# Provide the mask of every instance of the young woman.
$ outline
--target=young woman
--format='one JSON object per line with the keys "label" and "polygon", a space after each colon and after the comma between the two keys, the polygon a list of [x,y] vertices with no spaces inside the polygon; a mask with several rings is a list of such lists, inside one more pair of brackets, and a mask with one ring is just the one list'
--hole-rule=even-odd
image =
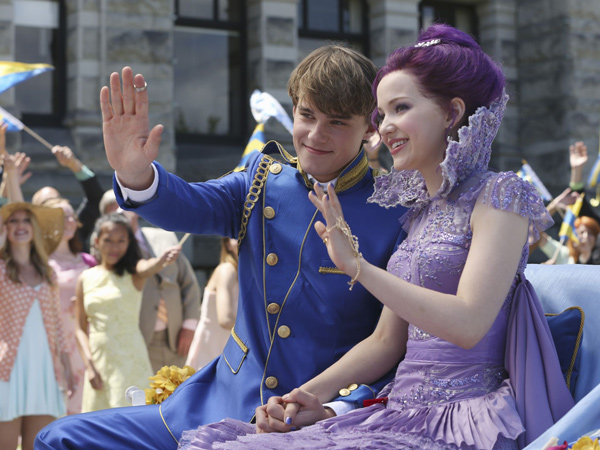
{"label": "young woman", "polygon": [[64,222],[62,209],[41,207],[22,202],[8,204],[0,209],[2,231],[0,235],[0,448],[15,449],[20,435],[22,450],[31,449],[37,432],[56,418],[65,415],[65,394],[74,388],[63,330],[56,277],[48,262],[48,253],[54,250],[60,239]]}
{"label": "young woman", "polygon": [[[375,332],[320,375],[284,397],[272,397],[265,406],[257,408],[257,425],[260,431],[287,431],[333,415],[320,404],[337,396],[339,388],[377,380],[404,357],[382,403],[331,418],[292,433],[253,435],[252,425],[230,420],[199,428],[185,437],[182,447],[242,449],[320,448],[335,449],[367,448],[426,449],[517,449],[517,437],[522,436],[521,445],[532,440],[569,409],[573,403],[561,374],[549,331],[532,288],[523,275],[528,253],[527,238],[529,225],[536,234],[552,222],[534,188],[511,173],[495,173],[487,170],[492,145],[507,103],[502,72],[469,36],[447,25],[432,25],[414,46],[400,48],[390,55],[372,87],[377,100],[377,123],[382,139],[394,158],[394,171],[376,180],[375,194],[369,200],[388,208],[400,205],[412,208],[400,219],[408,235],[391,258],[385,271],[365,261],[332,187],[325,193],[318,185],[310,197],[327,222],[314,225],[336,266],[350,276],[350,285],[360,283],[385,305]],[[531,321],[540,340],[516,338],[520,320]],[[536,404],[523,405],[532,393]]]}
{"label": "young woman", "polygon": [[222,237],[221,245],[220,263],[215,269],[205,288],[202,301],[200,321],[194,335],[187,358],[186,364],[198,370],[217,357],[222,353],[235,321],[238,299],[239,287],[237,265],[237,239]]}
{"label": "young woman", "polygon": [[115,213],[103,216],[96,223],[94,233],[94,249],[99,261],[97,266],[86,270],[80,275],[76,289],[76,312],[78,319],[77,337],[86,367],[86,381],[83,393],[83,412],[130,405],[125,396],[126,389],[133,385],[143,388],[148,384],[148,377],[153,375],[145,343],[139,329],[139,312],[141,305],[142,291],[147,278],[157,273],[165,265],[174,262],[181,250],[178,246],[166,250],[159,258],[141,259],[138,245],[128,221],[124,215]]}

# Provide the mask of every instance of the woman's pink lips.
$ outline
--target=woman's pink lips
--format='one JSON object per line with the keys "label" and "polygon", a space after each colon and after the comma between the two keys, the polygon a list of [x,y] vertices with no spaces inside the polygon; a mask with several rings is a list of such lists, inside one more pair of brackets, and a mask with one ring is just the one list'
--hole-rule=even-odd
{"label": "woman's pink lips", "polygon": [[[393,140],[389,142],[388,148],[390,149],[390,153],[392,156],[398,153],[405,147],[408,142],[408,140],[402,139],[396,139],[398,140]],[[402,144],[394,148],[392,148],[392,146],[395,142],[402,141],[406,141]]]}

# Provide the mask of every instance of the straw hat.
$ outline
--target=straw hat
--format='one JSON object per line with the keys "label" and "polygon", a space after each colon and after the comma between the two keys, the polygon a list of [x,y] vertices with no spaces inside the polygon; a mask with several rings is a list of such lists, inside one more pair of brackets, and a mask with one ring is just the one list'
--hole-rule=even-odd
{"label": "straw hat", "polygon": [[9,203],[0,208],[0,214],[2,218],[2,223],[6,224],[7,219],[16,211],[24,210],[31,211],[36,218],[40,228],[44,242],[44,247],[49,256],[58,246],[62,237],[64,226],[64,213],[61,207],[54,207],[56,208],[39,206],[26,202],[16,202],[14,203]]}

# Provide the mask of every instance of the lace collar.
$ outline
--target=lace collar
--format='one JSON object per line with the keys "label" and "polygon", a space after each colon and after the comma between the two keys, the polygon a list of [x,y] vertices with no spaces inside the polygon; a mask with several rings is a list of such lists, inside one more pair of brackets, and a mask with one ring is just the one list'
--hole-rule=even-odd
{"label": "lace collar", "polygon": [[453,188],[468,177],[471,173],[487,170],[491,153],[491,144],[497,133],[509,98],[504,90],[502,96],[491,104],[489,108],[483,107],[478,108],[468,119],[468,124],[460,128],[458,132],[458,141],[450,140],[446,149],[445,157],[439,168],[442,173],[442,184],[434,197],[430,197],[425,185],[425,181],[421,174],[415,170],[398,171],[394,169],[388,174],[382,175],[376,178],[374,193],[367,201],[371,203],[375,203],[387,208],[393,207],[398,205],[421,208],[428,204],[432,198],[446,198]]}

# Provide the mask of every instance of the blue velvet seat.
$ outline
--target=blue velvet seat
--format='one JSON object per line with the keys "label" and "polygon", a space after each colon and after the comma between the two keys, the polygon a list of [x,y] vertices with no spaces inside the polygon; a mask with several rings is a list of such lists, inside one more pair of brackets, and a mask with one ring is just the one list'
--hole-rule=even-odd
{"label": "blue velvet seat", "polygon": [[527,267],[525,274],[534,287],[546,313],[559,313],[573,306],[580,306],[585,314],[585,322],[583,336],[579,349],[580,355],[579,375],[575,382],[574,398],[577,403],[573,409],[558,422],[528,446],[525,450],[539,450],[552,437],[557,437],[561,443],[565,441],[572,442],[590,431],[600,429],[600,283],[600,266],[576,265],[556,265],[556,266],[532,264]]}

